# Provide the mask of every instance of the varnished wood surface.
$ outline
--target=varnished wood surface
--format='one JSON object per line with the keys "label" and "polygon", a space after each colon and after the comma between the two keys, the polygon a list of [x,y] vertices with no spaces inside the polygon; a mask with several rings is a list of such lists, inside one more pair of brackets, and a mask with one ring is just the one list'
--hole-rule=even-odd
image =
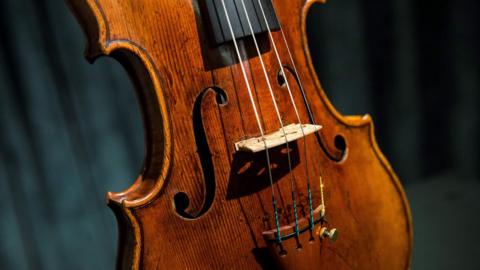
{"label": "varnished wood surface", "polygon": [[[87,56],[91,59],[103,54],[114,56],[123,63],[136,83],[139,98],[144,114],[147,137],[147,151],[144,170],[132,187],[121,193],[108,193],[109,204],[116,213],[120,225],[119,268],[150,269],[166,268],[179,269],[261,268],[278,259],[284,268],[308,269],[314,266],[321,269],[407,269],[410,262],[412,230],[408,205],[398,180],[376,145],[370,117],[343,117],[336,112],[326,98],[310,62],[305,35],[305,15],[313,1],[273,1],[284,28],[297,68],[315,117],[324,128],[321,133],[327,154],[312,136],[308,140],[311,175],[325,178],[328,224],[339,229],[341,237],[337,243],[316,240],[310,248],[306,242],[304,252],[289,249],[285,260],[268,254],[268,248],[260,233],[267,229],[262,219],[266,213],[272,214],[269,188],[253,193],[239,194],[238,181],[249,180],[238,174],[242,159],[234,154],[234,143],[243,137],[258,135],[253,114],[238,64],[218,66],[212,65],[214,53],[205,49],[205,36],[196,1],[153,1],[71,0],[70,4],[86,31],[89,41]],[[173,206],[173,197],[178,192],[184,192],[191,198],[187,211],[194,215],[201,210],[204,203],[205,184],[192,130],[192,109],[198,94],[212,86],[224,89],[229,103],[219,106],[213,91],[206,90],[201,108],[203,122],[215,169],[215,197],[210,209],[197,219],[190,220],[178,216]],[[277,130],[278,126],[263,76],[258,58],[252,58],[248,63],[248,75],[255,83],[263,121],[267,131]],[[300,203],[305,203],[306,183],[302,157],[305,149],[298,143],[299,165],[294,168],[296,182]],[[289,209],[289,179],[279,171],[276,188],[285,198],[280,204],[281,209]],[[292,110],[288,103],[288,93],[278,85],[274,87],[287,122],[294,122]],[[275,82],[278,68],[274,52],[270,50],[263,54],[271,80]],[[339,135],[345,137],[347,148],[345,156],[341,157],[333,139]],[[297,104],[302,104],[298,86],[291,83]],[[314,204],[319,205],[319,189],[313,188]],[[285,46],[278,45],[282,59],[288,59]],[[305,107],[299,106],[301,119],[307,119]],[[286,224],[293,217],[282,214],[281,223]],[[283,44],[279,33],[273,33],[277,44]]]}

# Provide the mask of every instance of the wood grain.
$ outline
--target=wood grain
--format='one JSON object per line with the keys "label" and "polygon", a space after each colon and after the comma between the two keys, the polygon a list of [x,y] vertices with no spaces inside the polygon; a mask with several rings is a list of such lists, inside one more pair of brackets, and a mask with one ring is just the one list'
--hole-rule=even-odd
{"label": "wood grain", "polygon": [[[373,126],[370,117],[345,117],[336,112],[326,97],[313,69],[306,44],[305,21],[308,10],[315,1],[275,0],[274,5],[285,32],[302,83],[315,118],[323,127],[319,140],[312,136],[307,139],[307,149],[300,143],[291,146],[295,161],[293,171],[300,208],[305,208],[306,184],[305,153],[310,164],[308,170],[312,178],[314,206],[320,204],[320,191],[316,180],[321,174],[324,179],[328,226],[337,228],[342,235],[336,243],[318,239],[310,244],[305,233],[301,235],[302,250],[295,250],[296,240],[285,240],[286,257],[279,256],[275,245],[268,245],[261,232],[272,229],[271,189],[263,185],[266,173],[259,170],[256,178],[248,172],[262,167],[263,158],[235,154],[234,143],[243,138],[259,135],[254,116],[240,68],[230,47],[212,48],[208,46],[207,33],[197,1],[159,1],[69,0],[69,4],[84,28],[88,38],[87,57],[92,60],[101,55],[109,55],[117,59],[125,66],[136,86],[144,118],[146,138],[146,153],[144,170],[132,186],[123,192],[108,194],[108,203],[115,213],[119,224],[120,236],[118,269],[249,269],[274,267],[288,269],[403,269],[409,268],[412,243],[412,228],[409,208],[401,185],[375,142]],[[278,130],[278,124],[258,57],[251,57],[245,64],[250,82],[254,85],[256,101],[259,107],[263,124],[267,132]],[[214,170],[214,203],[204,212],[209,187],[204,177],[205,170],[197,152],[197,143],[192,127],[192,109],[202,93],[201,116]],[[280,149],[272,154],[273,164],[281,164],[274,170],[275,190],[279,198],[282,226],[293,220],[289,174],[282,165],[286,154]],[[287,92],[281,85],[274,84],[274,90],[286,123],[296,123]],[[280,67],[271,46],[262,56],[266,64],[270,81],[275,82]],[[190,199],[186,211],[192,218],[181,217],[174,206],[174,198],[181,191]],[[276,32],[273,36],[285,66],[293,67],[280,33]],[[303,104],[299,87],[291,73],[287,75],[297,104]],[[215,90],[222,89],[228,99],[226,104],[219,104]],[[298,106],[302,122],[308,122],[306,106]],[[344,138],[347,150],[343,153],[338,137]],[[249,163],[252,168],[242,171]]]}

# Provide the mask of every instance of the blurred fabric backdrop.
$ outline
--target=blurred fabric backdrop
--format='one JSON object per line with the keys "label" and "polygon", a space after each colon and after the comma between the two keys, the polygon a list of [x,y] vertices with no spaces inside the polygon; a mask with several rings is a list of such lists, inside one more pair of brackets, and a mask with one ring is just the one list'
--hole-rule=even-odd
{"label": "blurred fabric backdrop", "polygon": [[[113,60],[104,57],[91,66],[83,58],[85,38],[78,24],[64,3],[59,0],[1,0],[0,6],[0,193],[0,269],[114,269],[117,231],[114,215],[105,205],[105,191],[120,191],[132,184],[141,167],[144,143],[139,109],[130,83],[124,70]],[[347,0],[333,0],[325,5],[316,5],[310,13],[308,25],[311,52],[321,81],[333,104],[344,114],[373,114],[379,144],[405,185],[412,209],[415,233],[413,269],[480,269],[480,218],[479,145],[480,97],[479,85],[480,7],[479,1]]]}

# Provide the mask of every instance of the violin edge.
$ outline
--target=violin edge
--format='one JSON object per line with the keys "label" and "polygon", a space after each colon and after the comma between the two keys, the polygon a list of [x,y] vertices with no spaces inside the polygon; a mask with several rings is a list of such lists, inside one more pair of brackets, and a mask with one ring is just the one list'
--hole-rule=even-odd
{"label": "violin edge", "polygon": [[[169,126],[168,109],[164,97],[157,96],[162,119],[162,127],[164,136],[163,161],[161,172],[156,179],[144,181],[145,170],[129,188],[122,192],[116,193],[111,192],[107,193],[107,203],[116,215],[120,234],[118,263],[117,268],[124,269],[139,269],[142,238],[141,229],[132,209],[147,204],[159,194],[168,176],[170,160],[173,147],[173,141],[171,137]],[[156,90],[156,95],[163,92],[158,74],[149,59],[147,53],[142,51],[141,47],[127,41],[110,40],[108,24],[101,9],[95,0],[66,0],[86,34],[87,40],[85,55],[88,61],[92,63],[100,56],[110,56],[117,51],[127,51],[137,57],[147,71],[150,79]],[[379,161],[388,173],[401,197],[404,205],[405,215],[408,219],[409,245],[409,255],[407,265],[410,267],[413,242],[413,228],[411,212],[405,192],[398,177],[395,173],[376,142],[373,122],[369,114],[362,117],[344,116],[337,111],[326,96],[313,66],[306,31],[306,19],[311,6],[316,3],[325,3],[325,0],[306,0],[302,10],[301,27],[303,39],[303,50],[308,64],[307,67],[311,77],[314,81],[317,92],[328,110],[335,119],[344,125],[350,127],[368,127],[370,143]],[[146,153],[145,162],[149,160],[148,153]],[[148,182],[148,186],[141,185]],[[146,149],[150,148],[147,143]],[[125,245],[120,246],[121,242]],[[124,65],[128,64],[120,62]]]}
{"label": "violin edge", "polygon": [[[168,107],[159,74],[154,66],[148,53],[140,46],[129,40],[111,40],[108,22],[101,7],[96,0],[66,0],[67,5],[77,19],[86,37],[86,48],[84,54],[88,62],[93,63],[101,56],[108,56],[117,60],[126,70],[134,85],[142,114],[142,118],[145,129],[145,148],[144,163],[142,171],[133,184],[125,190],[118,192],[107,192],[107,205],[116,205],[128,208],[133,208],[148,204],[161,190],[169,173],[173,148],[173,142],[170,128],[171,124],[168,115]],[[162,133],[162,141],[153,141],[150,135],[153,130]],[[161,119],[161,125],[156,120],[153,124],[153,119]],[[155,148],[157,153],[152,153],[151,148]]]}
{"label": "violin edge", "polygon": [[302,45],[307,63],[307,68],[315,84],[317,92],[328,110],[335,119],[346,126],[353,127],[368,127],[370,143],[373,148],[375,154],[381,164],[390,176],[397,191],[400,195],[402,200],[407,220],[407,227],[409,240],[408,247],[407,269],[411,268],[413,249],[413,224],[411,210],[404,188],[399,178],[393,169],[390,163],[387,159],[378,145],[375,133],[375,126],[372,117],[368,114],[361,116],[342,115],[339,111],[338,112],[328,98],[322,86],[315,70],[311,56],[307,33],[307,18],[310,8],[315,4],[325,4],[328,0],[306,0],[306,1],[302,9],[301,27],[302,31]]}

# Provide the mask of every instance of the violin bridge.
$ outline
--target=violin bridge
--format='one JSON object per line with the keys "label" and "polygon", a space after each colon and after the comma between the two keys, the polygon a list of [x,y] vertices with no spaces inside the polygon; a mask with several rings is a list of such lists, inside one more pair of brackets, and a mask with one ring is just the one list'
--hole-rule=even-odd
{"label": "violin bridge", "polygon": [[320,130],[323,127],[319,125],[307,124],[291,124],[284,127],[282,131],[281,127],[279,130],[266,135],[247,139],[235,143],[235,147],[236,151],[256,153],[268,149],[297,140]]}

